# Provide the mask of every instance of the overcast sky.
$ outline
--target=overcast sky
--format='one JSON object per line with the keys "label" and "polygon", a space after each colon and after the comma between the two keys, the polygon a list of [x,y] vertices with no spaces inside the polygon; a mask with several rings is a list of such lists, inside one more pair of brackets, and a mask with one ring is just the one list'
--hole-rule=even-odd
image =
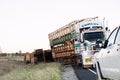
{"label": "overcast sky", "polygon": [[99,16],[102,20],[105,17],[106,22],[108,22],[108,26],[112,31],[116,26],[120,25],[120,1],[118,0],[0,0],[0,46],[2,50],[2,52],[17,52],[20,50],[23,52],[31,52],[35,49],[43,48],[44,49],[49,49],[49,45],[48,34],[53,31],[67,24],[72,21],[77,20],[84,18],[91,17]]}

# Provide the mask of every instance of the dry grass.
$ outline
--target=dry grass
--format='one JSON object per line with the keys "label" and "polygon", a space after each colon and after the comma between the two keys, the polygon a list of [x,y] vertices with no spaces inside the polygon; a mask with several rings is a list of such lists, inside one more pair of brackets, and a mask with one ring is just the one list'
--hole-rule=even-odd
{"label": "dry grass", "polygon": [[20,61],[0,61],[0,76],[2,76],[16,69],[21,68],[26,65],[22,62]]}
{"label": "dry grass", "polygon": [[[9,67],[9,70],[6,66],[6,70],[8,70],[8,71],[3,74],[2,75],[1,77],[0,75],[0,80],[62,80],[61,75],[61,71],[62,67],[61,69],[61,64],[57,63],[41,63],[37,65],[26,65],[22,63],[17,62],[20,63],[16,66],[14,65],[12,66],[8,64]],[[15,63],[14,61],[13,63]]]}

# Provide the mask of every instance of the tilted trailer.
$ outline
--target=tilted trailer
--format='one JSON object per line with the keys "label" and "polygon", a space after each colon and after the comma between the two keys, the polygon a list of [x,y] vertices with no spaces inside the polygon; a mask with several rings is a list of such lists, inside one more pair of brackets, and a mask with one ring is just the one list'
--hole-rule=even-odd
{"label": "tilted trailer", "polygon": [[42,62],[53,62],[53,60],[51,50],[35,49],[37,50],[33,51],[35,52],[29,53],[28,52],[24,54],[24,60],[26,64],[30,63],[35,64]]}

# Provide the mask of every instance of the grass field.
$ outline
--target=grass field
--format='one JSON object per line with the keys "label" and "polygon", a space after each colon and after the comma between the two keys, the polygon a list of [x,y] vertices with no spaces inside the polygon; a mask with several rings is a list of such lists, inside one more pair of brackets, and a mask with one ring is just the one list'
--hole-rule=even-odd
{"label": "grass field", "polygon": [[33,64],[26,65],[22,62],[14,61],[6,61],[4,62],[0,62],[0,71],[1,69],[0,74],[0,80],[62,80],[61,73],[61,72],[63,69],[63,68],[60,63],[40,63],[36,65],[31,65]]}

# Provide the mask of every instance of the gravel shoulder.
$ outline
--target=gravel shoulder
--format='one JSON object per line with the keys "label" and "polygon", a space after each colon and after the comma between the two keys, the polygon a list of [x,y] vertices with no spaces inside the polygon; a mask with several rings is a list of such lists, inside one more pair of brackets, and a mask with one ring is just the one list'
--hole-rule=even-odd
{"label": "gravel shoulder", "polygon": [[79,80],[76,75],[72,66],[70,65],[65,65],[64,73],[63,71],[62,74],[62,79],[65,80]]}

